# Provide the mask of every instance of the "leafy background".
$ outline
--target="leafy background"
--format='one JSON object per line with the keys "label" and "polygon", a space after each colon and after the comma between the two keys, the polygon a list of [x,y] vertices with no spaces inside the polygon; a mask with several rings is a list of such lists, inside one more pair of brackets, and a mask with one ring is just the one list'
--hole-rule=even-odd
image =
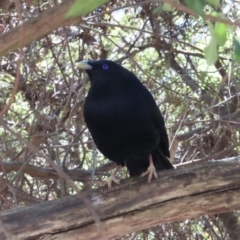
{"label": "leafy background", "polygon": [[[153,94],[164,116],[169,134],[172,147],[177,149],[172,163],[177,167],[186,167],[214,159],[220,159],[239,155],[239,116],[239,62],[240,56],[239,27],[235,22],[240,16],[240,1],[201,0],[197,1],[141,1],[137,0],[87,1],[77,0],[64,17],[82,16],[79,23],[57,29],[44,37],[34,41],[19,50],[9,53],[1,58],[0,71],[0,115],[7,125],[0,125],[0,198],[2,211],[21,206],[31,205],[56,199],[76,193],[52,168],[48,160],[52,161],[63,169],[72,178],[79,189],[84,190],[101,187],[115,166],[98,152],[86,127],[83,118],[83,104],[89,85],[85,74],[76,68],[76,62],[83,59],[111,59],[121,64],[135,73]],[[239,215],[237,211],[223,214],[203,216],[197,219],[191,219],[181,222],[163,225],[125,236],[121,239],[237,239],[239,231]],[[18,2],[0,1],[0,33],[4,34],[26,21],[57,5],[56,1],[27,0]],[[32,148],[26,147],[27,140],[38,149],[40,154],[35,154]],[[128,177],[127,171],[122,170],[121,178]]]}

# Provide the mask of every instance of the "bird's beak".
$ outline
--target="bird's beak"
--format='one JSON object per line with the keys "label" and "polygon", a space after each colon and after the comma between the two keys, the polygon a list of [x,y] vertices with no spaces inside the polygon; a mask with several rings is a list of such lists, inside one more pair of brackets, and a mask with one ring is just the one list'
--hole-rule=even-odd
{"label": "bird's beak", "polygon": [[85,61],[80,61],[82,62],[77,63],[77,67],[84,70],[88,70],[92,69],[92,67],[89,63]]}

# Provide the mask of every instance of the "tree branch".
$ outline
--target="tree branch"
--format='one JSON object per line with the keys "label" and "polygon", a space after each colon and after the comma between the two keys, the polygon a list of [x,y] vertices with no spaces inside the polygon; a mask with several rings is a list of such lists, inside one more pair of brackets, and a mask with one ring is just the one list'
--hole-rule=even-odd
{"label": "tree branch", "polygon": [[[222,161],[209,162],[200,166],[195,166],[188,169],[183,169],[161,172],[160,177],[149,184],[146,183],[146,179],[138,178],[133,178],[122,181],[123,183],[119,186],[114,186],[111,191],[107,191],[106,188],[101,188],[93,192],[85,193],[99,215],[101,219],[100,230],[98,230],[93,217],[86,206],[80,200],[77,196],[66,197],[58,200],[34,206],[11,210],[0,215],[4,229],[15,236],[19,239],[108,239],[116,238],[131,232],[142,230],[144,228],[149,228],[160,224],[184,220],[206,214],[213,214],[233,210],[240,209],[240,180],[239,176],[240,172],[240,157],[237,157],[232,160],[227,159]],[[7,239],[6,232],[0,229],[0,239]]]}
{"label": "tree branch", "polygon": [[[57,6],[49,9],[45,11],[37,17],[31,19],[27,21],[5,33],[1,35],[0,40],[0,57],[8,53],[26,45],[37,39],[42,37],[56,29],[56,28],[71,24],[77,23],[80,19],[79,17],[66,19],[64,16],[74,2],[74,0],[68,0],[63,2]],[[23,35],[23,39],[19,39]]]}
{"label": "tree branch", "polygon": [[[22,170],[22,172],[27,174],[33,177],[35,177],[43,179],[59,179],[59,176],[57,172],[53,170],[35,166],[30,164],[26,164]],[[68,174],[71,179],[75,181],[86,181],[88,177],[90,179],[92,170],[77,169],[73,169],[75,170],[62,170],[67,174]],[[0,172],[8,173],[13,171],[17,171],[22,167],[24,163],[22,162],[0,162]],[[95,169],[95,175],[102,175],[104,171],[105,172],[110,170],[111,169],[115,166],[113,162],[109,162]]]}

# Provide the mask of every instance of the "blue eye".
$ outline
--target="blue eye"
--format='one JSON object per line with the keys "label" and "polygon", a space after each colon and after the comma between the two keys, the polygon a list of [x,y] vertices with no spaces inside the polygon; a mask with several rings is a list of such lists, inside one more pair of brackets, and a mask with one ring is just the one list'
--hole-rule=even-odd
{"label": "blue eye", "polygon": [[108,68],[108,65],[105,64],[101,67],[105,70],[109,69]]}

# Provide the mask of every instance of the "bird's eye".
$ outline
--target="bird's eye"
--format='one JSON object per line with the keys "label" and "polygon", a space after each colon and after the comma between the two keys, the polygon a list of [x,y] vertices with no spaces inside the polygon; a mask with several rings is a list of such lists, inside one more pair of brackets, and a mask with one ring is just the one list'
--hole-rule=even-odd
{"label": "bird's eye", "polygon": [[105,64],[101,67],[105,70],[109,69],[108,68],[108,65]]}

